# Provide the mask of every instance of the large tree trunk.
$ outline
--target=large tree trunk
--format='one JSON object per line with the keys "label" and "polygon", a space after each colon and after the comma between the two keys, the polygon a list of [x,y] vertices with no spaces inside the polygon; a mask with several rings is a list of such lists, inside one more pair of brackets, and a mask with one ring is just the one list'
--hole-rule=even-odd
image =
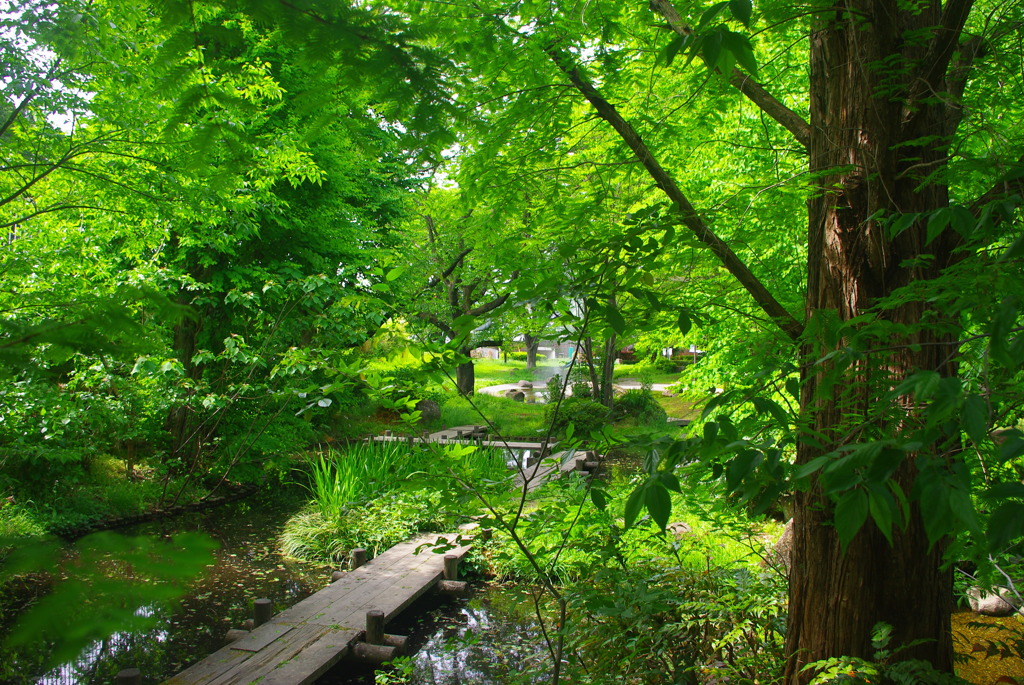
{"label": "large tree trunk", "polygon": [[[820,189],[809,202],[807,321],[811,327],[830,318],[841,324],[864,314],[895,290],[915,280],[933,278],[951,261],[955,238],[948,231],[927,245],[926,216],[892,239],[884,221],[898,215],[930,212],[949,204],[941,173],[946,153],[947,115],[942,97],[910,103],[930,42],[907,40],[909,35],[932,36],[925,28],[939,25],[938,4],[901,10],[896,2],[856,0],[822,16],[811,35],[811,113],[810,170]],[[951,616],[952,572],[941,569],[943,542],[930,547],[915,501],[907,529],[894,531],[892,546],[870,519],[843,554],[833,523],[833,501],[816,481],[808,492],[796,493],[795,533],[790,588],[787,683],[807,683],[811,674],[799,674],[804,664],[838,655],[872,658],[871,631],[878,621],[895,627],[891,647],[922,641],[897,657],[925,659],[941,670],[952,670]],[[875,435],[905,431],[915,423],[915,408],[907,397],[881,420],[878,405],[885,393],[916,370],[933,370],[944,376],[956,375],[956,344],[949,334],[917,325],[923,320],[941,320],[923,302],[912,301],[890,308],[881,316],[910,332],[879,339],[878,351],[846,366],[804,364],[803,413],[808,426],[831,443],[818,447],[801,441],[796,459],[801,465],[844,444],[868,441]],[[926,445],[920,453],[906,455],[893,478],[909,497],[916,473],[915,458],[935,450]],[[806,348],[808,362],[848,345],[848,336],[831,347]],[[913,260],[924,252],[935,256],[933,260]]]}

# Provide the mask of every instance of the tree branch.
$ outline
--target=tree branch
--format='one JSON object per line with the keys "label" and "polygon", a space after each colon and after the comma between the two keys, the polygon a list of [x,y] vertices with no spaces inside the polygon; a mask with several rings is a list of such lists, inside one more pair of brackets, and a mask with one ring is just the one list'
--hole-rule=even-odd
{"label": "tree branch", "polygon": [[1001,198],[1016,194],[1024,197],[1024,174],[1024,154],[1010,167],[1019,171],[1016,176],[1003,181],[996,184],[972,203],[969,209],[977,217],[987,205]]}
{"label": "tree branch", "polygon": [[633,128],[579,71],[573,62],[564,54],[552,48],[547,48],[547,54],[583,96],[590,102],[600,117],[606,120],[616,131],[633,152],[659,187],[678,208],[681,223],[687,227],[701,243],[708,247],[775,323],[794,340],[800,336],[803,326],[790,312],[783,307],[723,240],[716,235],[704,222],[670,175],[662,168],[640,136]]}
{"label": "tree branch", "polygon": [[964,115],[962,99],[974,61],[979,52],[983,42],[982,36],[974,36],[960,46],[960,56],[956,63],[947,73],[945,90],[950,100],[946,108],[946,124],[944,133],[949,139],[955,134]]}
{"label": "tree branch", "polygon": [[467,255],[473,251],[474,247],[469,247],[464,250],[455,257],[447,268],[438,276],[431,277],[427,284],[426,289],[432,288],[439,284],[440,282],[449,277],[460,264]]}
{"label": "tree branch", "polygon": [[[729,77],[729,82],[766,114],[792,133],[805,150],[809,148],[810,140],[810,125],[801,117],[768,92],[763,86],[747,74],[734,67]],[[651,9],[666,19],[671,29],[679,35],[686,36],[691,32],[669,0],[650,0]]]}
{"label": "tree branch", "polygon": [[487,303],[469,310],[467,313],[472,316],[480,316],[494,310],[504,304],[512,293],[507,293]]}
{"label": "tree branch", "polygon": [[957,48],[960,36],[973,5],[973,0],[948,0],[942,12],[939,26],[922,63],[925,70],[921,75],[920,84],[910,96],[911,103],[928,93],[940,92],[950,61]]}

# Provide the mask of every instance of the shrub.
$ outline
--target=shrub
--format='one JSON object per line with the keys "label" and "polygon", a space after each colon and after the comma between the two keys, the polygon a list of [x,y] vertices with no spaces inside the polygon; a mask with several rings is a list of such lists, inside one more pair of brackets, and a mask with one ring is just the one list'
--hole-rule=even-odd
{"label": "shrub", "polygon": [[527,352],[523,351],[515,351],[508,354],[508,358],[517,361],[526,361],[528,356]]}
{"label": "shrub", "polygon": [[643,423],[650,424],[665,423],[667,416],[665,412],[651,391],[639,389],[627,391],[616,399],[613,413],[613,417],[617,419],[627,417],[632,417]]}
{"label": "shrub", "polygon": [[552,425],[554,432],[563,432],[570,423],[574,425],[574,434],[579,435],[588,435],[592,432],[599,431],[608,422],[609,412],[607,408],[600,404],[584,397],[574,396],[565,399],[560,405],[552,404],[547,405],[545,416],[547,422]]}

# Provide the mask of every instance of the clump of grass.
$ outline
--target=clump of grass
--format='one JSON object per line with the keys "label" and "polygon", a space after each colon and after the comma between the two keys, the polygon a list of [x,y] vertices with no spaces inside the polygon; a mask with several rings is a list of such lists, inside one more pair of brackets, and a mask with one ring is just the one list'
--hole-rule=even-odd
{"label": "clump of grass", "polygon": [[337,521],[351,505],[370,499],[376,495],[394,490],[405,479],[429,465],[429,454],[417,446],[412,448],[401,443],[359,443],[342,451],[330,450],[311,461],[309,489],[322,516],[327,521]]}
{"label": "clump of grass", "polygon": [[310,461],[309,490],[313,498],[305,510],[288,521],[281,539],[281,550],[287,555],[307,560],[326,561],[341,559],[352,547],[364,547],[371,551],[387,548],[419,531],[449,530],[458,516],[468,513],[465,502],[470,500],[461,483],[488,485],[509,477],[502,452],[460,445],[438,446],[409,445],[396,442],[359,444],[342,451],[332,450]]}

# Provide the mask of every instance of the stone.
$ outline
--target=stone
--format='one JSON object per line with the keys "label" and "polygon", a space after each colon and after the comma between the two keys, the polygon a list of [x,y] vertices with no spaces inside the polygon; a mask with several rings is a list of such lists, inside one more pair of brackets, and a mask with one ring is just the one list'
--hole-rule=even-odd
{"label": "stone", "polygon": [[1017,598],[1008,588],[995,588],[991,591],[985,591],[978,587],[970,587],[967,593],[971,610],[978,614],[987,616],[1000,617],[1009,616],[1018,610],[1013,603]]}
{"label": "stone", "polygon": [[532,381],[522,380],[518,382],[518,387],[524,389],[531,389],[534,387]]}
{"label": "stone", "polygon": [[421,420],[428,422],[436,421],[441,419],[441,410],[439,404],[432,400],[424,399],[418,401],[415,407],[417,410],[421,412]]}
{"label": "stone", "polygon": [[684,522],[672,522],[667,527],[667,531],[673,534],[676,540],[680,540],[686,536],[692,534],[692,527],[688,524]]}
{"label": "stone", "polygon": [[508,392],[507,396],[511,399],[517,402],[525,402],[526,395],[523,391],[513,390]]}

